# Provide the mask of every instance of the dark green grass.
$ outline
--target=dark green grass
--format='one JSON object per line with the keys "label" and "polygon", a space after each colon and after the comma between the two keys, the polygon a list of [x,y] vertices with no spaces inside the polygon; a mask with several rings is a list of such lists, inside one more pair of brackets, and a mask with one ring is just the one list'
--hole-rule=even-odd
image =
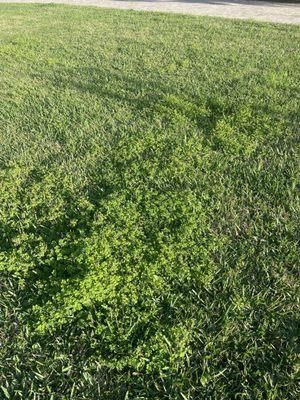
{"label": "dark green grass", "polygon": [[299,131],[299,27],[183,16],[42,5],[1,5],[0,10],[0,303],[0,399],[108,399],[226,399],[281,400],[298,398],[299,270]]}

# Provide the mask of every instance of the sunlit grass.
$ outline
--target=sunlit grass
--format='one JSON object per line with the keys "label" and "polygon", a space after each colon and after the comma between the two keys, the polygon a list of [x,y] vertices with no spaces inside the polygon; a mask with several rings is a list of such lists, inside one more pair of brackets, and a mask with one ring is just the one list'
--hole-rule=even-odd
{"label": "sunlit grass", "polygon": [[0,5],[0,324],[0,398],[19,399],[231,399],[280,400],[297,398],[297,368],[299,225],[299,59],[300,27],[185,16],[48,5]]}

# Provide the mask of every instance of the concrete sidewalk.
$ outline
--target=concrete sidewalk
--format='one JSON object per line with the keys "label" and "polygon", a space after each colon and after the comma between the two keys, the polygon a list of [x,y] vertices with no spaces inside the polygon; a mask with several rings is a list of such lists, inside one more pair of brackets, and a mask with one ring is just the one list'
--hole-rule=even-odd
{"label": "concrete sidewalk", "polygon": [[262,1],[232,0],[178,0],[174,1],[168,0],[137,0],[133,1],[119,0],[0,0],[0,3],[8,2],[21,3],[57,3],[62,4],[64,3],[76,5],[90,5],[107,8],[130,9],[136,10],[153,11],[170,12],[221,17],[258,20],[285,23],[300,24],[300,4],[286,3],[275,3]]}

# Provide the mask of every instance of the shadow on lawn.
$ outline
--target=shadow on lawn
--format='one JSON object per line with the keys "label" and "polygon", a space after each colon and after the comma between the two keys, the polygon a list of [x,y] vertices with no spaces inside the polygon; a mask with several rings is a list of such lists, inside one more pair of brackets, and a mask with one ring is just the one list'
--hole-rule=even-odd
{"label": "shadow on lawn", "polygon": [[[164,128],[168,128],[178,123],[176,116],[181,115],[191,122],[196,125],[199,130],[199,139],[204,140],[205,144],[211,146],[212,133],[218,121],[226,115],[234,114],[234,110],[230,103],[230,98],[227,105],[214,94],[204,101],[193,94],[195,93],[188,93],[188,88],[185,88],[184,95],[181,87],[176,87],[167,83],[165,79],[161,78],[156,79],[144,77],[127,75],[122,71],[118,72],[106,71],[91,67],[85,68],[67,70],[67,77],[58,73],[53,76],[46,77],[57,88],[74,90],[97,97],[103,103],[109,105],[111,101],[115,102],[130,109],[135,113],[142,113],[145,118],[152,119],[156,117],[162,120]],[[230,83],[230,91],[239,86],[239,80]],[[201,108],[207,110],[205,113],[201,112]]]}
{"label": "shadow on lawn", "polygon": [[[60,241],[67,237],[66,245],[61,248],[62,256],[60,260],[55,257],[48,257],[44,266],[40,260],[26,279],[27,283],[24,289],[24,309],[29,309],[35,305],[43,305],[53,298],[61,289],[62,282],[67,279],[70,284],[84,278],[88,272],[88,267],[84,260],[79,265],[76,257],[84,252],[85,238],[89,237],[96,215],[99,211],[99,204],[107,199],[111,194],[120,192],[123,188],[117,183],[113,183],[103,175],[100,164],[108,162],[115,175],[120,177],[117,181],[122,182],[122,175],[126,169],[130,169],[130,159],[118,160],[96,160],[94,170],[90,171],[92,180],[98,182],[96,186],[86,186],[85,195],[92,206],[92,210],[87,210],[81,207],[71,193],[59,191],[65,206],[65,213],[56,220],[46,220],[42,225],[32,226],[26,229],[26,234],[38,237],[50,253],[54,247],[60,246]],[[121,109],[123,105],[133,110],[133,115],[140,113],[151,122],[156,115],[163,119],[165,127],[177,123],[173,121],[174,116],[181,113],[200,128],[199,137],[205,133],[207,140],[217,121],[224,113],[223,107],[218,104],[217,100],[211,99],[206,106],[211,110],[209,115],[201,116],[194,112],[195,104],[189,103],[186,109],[181,107],[180,103],[182,96],[180,89],[172,87],[162,80],[146,79],[126,75],[122,72],[103,71],[96,68],[82,68],[78,69],[63,70],[63,74],[56,73],[45,78],[58,89],[66,89],[94,96],[109,107],[110,102],[117,102]],[[26,191],[30,192],[30,185],[42,184],[44,178],[43,174],[32,172],[24,183]],[[9,251],[14,248],[13,242],[15,233],[8,230],[7,236],[10,249],[5,250]],[[174,97],[176,101],[174,103],[166,101],[166,93]],[[30,250],[29,254],[35,254],[35,242],[32,242]],[[41,209],[42,216],[47,213],[47,208]],[[155,238],[148,238],[151,243],[155,246]],[[42,292],[37,289],[42,281],[43,287]],[[78,224],[74,227],[71,223],[74,219]],[[44,163],[50,161],[45,158]]]}

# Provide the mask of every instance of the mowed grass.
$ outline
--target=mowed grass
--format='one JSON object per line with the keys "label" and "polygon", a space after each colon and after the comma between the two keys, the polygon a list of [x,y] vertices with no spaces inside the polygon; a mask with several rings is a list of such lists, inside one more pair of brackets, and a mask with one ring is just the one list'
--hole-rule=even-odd
{"label": "mowed grass", "polygon": [[299,76],[300,27],[185,16],[48,5],[0,5],[0,331],[0,398],[29,400],[216,399],[286,400],[298,398],[299,268]]}

